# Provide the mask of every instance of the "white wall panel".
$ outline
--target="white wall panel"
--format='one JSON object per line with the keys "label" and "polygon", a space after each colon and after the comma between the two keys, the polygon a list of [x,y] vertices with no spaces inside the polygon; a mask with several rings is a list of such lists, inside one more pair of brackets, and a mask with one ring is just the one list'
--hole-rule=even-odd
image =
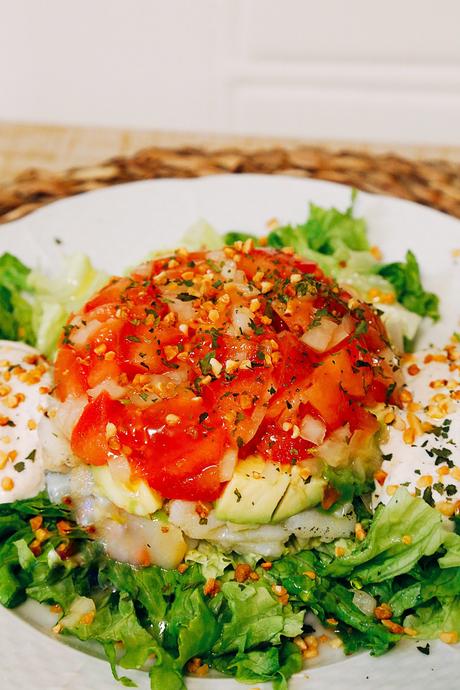
{"label": "white wall panel", "polygon": [[78,0],[0,0],[1,31],[0,50],[0,119],[238,133],[416,143],[460,145],[460,0],[301,0]]}
{"label": "white wall panel", "polygon": [[247,40],[248,55],[256,59],[277,59],[302,60],[308,59],[345,60],[406,60],[413,62],[460,60],[460,45],[458,28],[459,10],[459,0],[384,0],[284,0],[275,3],[264,0],[247,0],[244,4],[244,21]]}

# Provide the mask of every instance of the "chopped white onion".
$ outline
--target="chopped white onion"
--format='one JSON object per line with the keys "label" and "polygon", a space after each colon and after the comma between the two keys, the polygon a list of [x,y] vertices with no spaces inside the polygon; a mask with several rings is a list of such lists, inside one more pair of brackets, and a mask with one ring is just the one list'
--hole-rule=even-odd
{"label": "chopped white onion", "polygon": [[169,306],[170,310],[177,314],[178,320],[182,323],[186,323],[194,320],[197,316],[197,312],[193,305],[193,301],[184,301],[177,299],[171,299],[168,306]]}
{"label": "chopped white onion", "polygon": [[353,598],[353,603],[361,612],[370,617],[372,616],[376,607],[377,603],[374,597],[362,590],[355,590]]}
{"label": "chopped white onion", "polygon": [[253,313],[246,307],[237,307],[233,309],[232,323],[235,335],[246,334],[250,334],[251,332],[250,322],[253,320]]}
{"label": "chopped white onion", "polygon": [[123,397],[126,393],[126,389],[118,384],[112,379],[106,379],[93,387],[87,390],[88,395],[92,398],[98,397],[102,392],[106,392],[111,398],[115,400]]}
{"label": "chopped white onion", "polygon": [[323,353],[328,349],[329,343],[334,332],[338,325],[332,320],[323,317],[319,325],[307,330],[300,338],[306,345],[317,352]]}
{"label": "chopped white onion", "polygon": [[115,457],[111,457],[108,461],[108,465],[112,476],[114,480],[123,483],[128,483],[131,477],[131,469],[129,463],[127,459],[124,455],[120,455]]}
{"label": "chopped white onion", "polygon": [[349,425],[347,424],[333,432],[329,438],[318,447],[317,451],[317,455],[325,461],[329,465],[333,467],[337,467],[347,463],[349,456],[349,446],[348,446],[350,434]]}
{"label": "chopped white onion", "polygon": [[226,261],[226,257],[224,252],[220,249],[216,250],[210,251],[206,253],[206,259],[207,259],[217,264],[220,264]]}
{"label": "chopped white onion", "polygon": [[72,334],[71,338],[74,345],[79,346],[86,344],[89,339],[93,335],[98,331],[102,324],[99,320],[95,319],[92,320],[83,325],[81,317],[75,317],[71,323],[76,327],[72,330]]}
{"label": "chopped white onion", "polygon": [[341,322],[337,324],[328,344],[328,349],[333,348],[346,338],[352,333],[354,325],[352,317],[347,313],[343,318]]}
{"label": "chopped white onion", "polygon": [[242,270],[236,270],[234,278],[234,283],[239,293],[247,297],[254,297],[261,293],[253,284],[249,284],[247,278],[245,274]]}
{"label": "chopped white onion", "polygon": [[302,420],[300,426],[300,436],[304,439],[318,446],[323,442],[326,432],[326,425],[319,419],[307,414]]}
{"label": "chopped white onion", "polygon": [[221,460],[219,468],[219,478],[221,482],[227,482],[232,478],[236,464],[237,460],[237,453],[234,449],[230,449],[226,451]]}
{"label": "chopped white onion", "polygon": [[94,601],[90,598],[87,597],[77,596],[70,606],[69,613],[60,620],[60,624],[64,627],[72,628],[79,624],[86,615],[91,614],[95,614],[96,608]]}
{"label": "chopped white onion", "polygon": [[224,262],[221,270],[221,274],[225,280],[233,280],[235,276],[236,270],[236,263],[232,260],[228,260]]}
{"label": "chopped white onion", "polygon": [[170,398],[176,395],[177,386],[178,386],[186,381],[188,376],[186,368],[179,367],[178,369],[169,371],[163,374],[159,374],[151,375],[149,379],[149,389],[153,390],[155,395],[159,396],[161,398]]}
{"label": "chopped white onion", "polygon": [[70,439],[74,427],[82,413],[87,403],[86,397],[81,396],[79,397],[69,397],[62,403],[53,408],[49,408],[50,417],[54,408],[56,414],[52,417],[53,423],[66,438]]}
{"label": "chopped white onion", "polygon": [[346,314],[339,324],[326,317],[322,317],[319,325],[312,328],[304,333],[301,338],[302,341],[317,352],[324,352],[334,347],[350,335],[353,329],[353,321],[350,315]]}

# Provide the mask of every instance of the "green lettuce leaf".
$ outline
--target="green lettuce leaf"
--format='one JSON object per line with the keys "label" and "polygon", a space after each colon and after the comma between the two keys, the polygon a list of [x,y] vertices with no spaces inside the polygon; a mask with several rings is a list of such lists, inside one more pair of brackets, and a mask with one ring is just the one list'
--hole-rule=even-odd
{"label": "green lettuce leaf", "polygon": [[[345,653],[351,653],[362,648],[369,649],[374,656],[385,653],[401,637],[392,633],[375,619],[364,614],[354,603],[351,587],[321,575],[321,561],[313,551],[305,551],[284,558],[274,563],[270,573],[275,582],[281,582],[290,595],[293,607],[297,608],[296,602],[311,610],[327,625],[327,620],[333,618],[338,621],[338,629],[342,636]],[[312,578],[305,573],[315,573],[316,577]]]}
{"label": "green lettuce leaf", "polygon": [[186,555],[185,560],[188,562],[194,562],[200,564],[202,573],[205,578],[214,578],[223,575],[224,571],[232,564],[232,560],[227,553],[226,555],[216,546],[206,542],[201,542],[196,549],[190,550]]}
{"label": "green lettuce leaf", "polygon": [[210,250],[220,249],[224,243],[222,236],[204,219],[200,219],[189,228],[182,238],[182,243],[189,251],[197,251],[206,248]]}
{"label": "green lettuce leaf", "polygon": [[408,615],[404,620],[404,625],[417,631],[417,636],[424,639],[433,639],[439,637],[441,632],[455,632],[460,636],[460,594],[454,597],[450,596],[439,599],[430,604],[419,607],[415,614]]}
{"label": "green lettuce leaf", "polygon": [[[127,594],[121,594],[116,605],[109,601],[103,606],[97,609],[94,620],[89,624],[76,623],[76,625],[64,628],[65,633],[74,635],[83,641],[92,640],[99,642],[104,648],[111,663],[113,673],[117,678],[116,665],[126,668],[142,669],[150,658],[155,658],[154,663],[150,670],[152,688],[163,687],[173,690],[184,690],[185,686],[180,667],[170,655],[160,647],[149,632],[140,625],[133,603]],[[117,649],[122,642],[121,656],[117,656]]]}
{"label": "green lettuce leaf", "polygon": [[[405,488],[400,488],[392,498],[388,505],[379,507],[375,515],[365,540],[357,545],[351,553],[341,558],[337,558],[325,567],[325,573],[330,576],[339,577],[347,576],[351,579],[357,579],[362,584],[390,579],[407,572],[424,556],[430,556],[439,549],[446,537],[446,533],[440,514],[429,506],[420,498],[412,497]],[[409,535],[412,541],[408,545],[401,540],[404,535]]]}
{"label": "green lettuce leaf", "polygon": [[395,288],[398,301],[409,310],[421,316],[427,316],[435,320],[440,319],[439,308],[439,298],[433,293],[425,291],[422,285],[419,266],[415,255],[409,250],[406,254],[406,261],[386,264],[379,268],[379,274],[388,280]]}
{"label": "green lettuce leaf", "polygon": [[251,684],[272,681],[274,690],[288,690],[287,682],[292,675],[300,671],[302,667],[302,660],[300,650],[295,644],[288,642],[279,648],[273,647],[264,650],[252,651],[245,653],[239,653],[234,656],[229,655],[213,659],[213,667],[222,673],[233,676],[241,683]]}
{"label": "green lettuce leaf", "polygon": [[35,334],[37,348],[48,357],[53,355],[63,327],[68,319],[71,312],[78,310],[94,293],[104,285],[108,278],[107,274],[96,269],[85,254],[74,254],[73,256],[65,257],[62,268],[57,276],[52,278],[38,271],[32,271],[28,277],[27,288],[33,292],[33,326]]}
{"label": "green lettuce leaf", "polygon": [[456,567],[460,568],[460,535],[455,533],[449,533],[445,539],[443,545],[447,552],[439,559],[438,563],[441,568],[451,568]]}
{"label": "green lettuce leaf", "polygon": [[32,307],[22,294],[25,289],[30,269],[26,266],[16,257],[9,253],[4,253],[0,258],[0,339],[15,340],[22,340],[32,345],[36,343],[32,326]]}
{"label": "green lettuce leaf", "polygon": [[[76,525],[65,538],[56,527],[60,519],[71,520],[67,507],[52,504],[45,495],[0,506],[0,601],[9,607],[21,603],[27,595],[40,602],[61,604],[63,633],[99,643],[105,651],[115,677],[128,686],[134,685],[132,679],[119,675],[118,668],[148,670],[152,689],[184,690],[183,672],[189,660],[198,657],[211,667],[250,684],[272,681],[275,690],[287,690],[288,678],[302,667],[301,653],[292,639],[304,633],[305,612],[314,612],[325,625],[334,618],[334,628],[342,638],[346,654],[365,648],[375,655],[383,654],[402,637],[391,632],[370,612],[364,612],[356,605],[355,592],[360,588],[391,608],[393,622],[415,629],[419,637],[437,637],[441,632],[458,631],[460,591],[460,568],[458,564],[458,535],[447,531],[438,512],[402,489],[371,519],[364,507],[357,507],[359,518],[370,528],[364,542],[347,540],[347,555],[336,559],[333,548],[293,552],[274,562],[268,571],[252,563],[259,580],[235,581],[235,569],[240,559],[209,551],[219,568],[220,593],[213,597],[206,596],[203,589],[207,578],[202,563],[190,561],[184,573],[153,566],[141,568],[113,561]],[[50,535],[37,556],[28,548],[34,536],[28,520],[39,513]],[[84,601],[94,607],[95,618],[90,622],[74,615]],[[70,555],[62,561],[56,550],[63,540],[71,545]],[[272,587],[282,585],[290,598],[282,605]],[[401,535],[411,534],[412,544],[402,543]]]}
{"label": "green lettuce leaf", "polygon": [[224,623],[221,634],[213,649],[214,654],[223,654],[233,651],[244,652],[255,647],[260,644],[270,642],[278,645],[282,635],[294,637],[302,632],[303,614],[293,612],[289,606],[283,607],[270,589],[262,582],[255,582],[241,587],[236,581],[230,581],[222,584],[222,594],[227,604],[231,616],[229,621]]}
{"label": "green lettuce leaf", "polygon": [[232,245],[238,241],[245,241],[248,239],[252,239],[255,247],[259,245],[259,238],[252,234],[238,231],[229,231],[223,235],[223,240],[226,245]]}
{"label": "green lettuce leaf", "polygon": [[460,596],[460,568],[448,568],[441,571],[431,560],[426,568],[420,569],[415,569],[412,573],[411,583],[395,592],[387,601],[393,613],[397,618],[410,609],[415,609],[433,599],[444,599],[450,596]]}

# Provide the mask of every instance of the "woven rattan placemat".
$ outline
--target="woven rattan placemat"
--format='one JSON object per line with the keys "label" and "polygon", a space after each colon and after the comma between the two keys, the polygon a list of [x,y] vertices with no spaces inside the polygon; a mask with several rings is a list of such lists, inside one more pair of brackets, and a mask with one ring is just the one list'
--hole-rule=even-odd
{"label": "woven rattan placemat", "polygon": [[249,173],[280,174],[314,178],[347,184],[366,191],[396,196],[424,204],[460,218],[460,164],[441,161],[409,160],[396,155],[376,155],[350,150],[332,151],[318,147],[306,146],[293,149],[274,148],[248,152],[237,148],[230,148],[211,151],[194,148],[151,148],[140,151],[131,157],[114,158],[96,166],[75,168],[59,173],[36,169],[25,171],[12,182],[0,187],[0,224],[17,219],[43,205],[64,197],[124,182],[168,177],[185,178],[224,173]]}

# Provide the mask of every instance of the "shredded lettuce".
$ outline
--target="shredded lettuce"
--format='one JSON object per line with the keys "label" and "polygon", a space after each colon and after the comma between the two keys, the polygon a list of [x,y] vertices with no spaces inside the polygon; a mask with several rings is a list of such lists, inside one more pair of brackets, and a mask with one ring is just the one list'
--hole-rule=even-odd
{"label": "shredded lettuce", "polygon": [[92,294],[98,290],[108,279],[107,274],[95,269],[88,257],[83,254],[76,254],[64,259],[62,268],[57,276],[52,278],[38,271],[32,271],[27,280],[27,287],[33,294],[33,326],[35,334],[36,347],[47,356],[53,356],[61,332],[71,312],[78,310]]}
{"label": "shredded lettuce", "polygon": [[204,577],[209,578],[216,577],[222,574],[227,567],[232,564],[232,560],[228,554],[224,554],[218,547],[207,542],[203,541],[198,544],[197,548],[187,552],[185,561],[199,563]]}

